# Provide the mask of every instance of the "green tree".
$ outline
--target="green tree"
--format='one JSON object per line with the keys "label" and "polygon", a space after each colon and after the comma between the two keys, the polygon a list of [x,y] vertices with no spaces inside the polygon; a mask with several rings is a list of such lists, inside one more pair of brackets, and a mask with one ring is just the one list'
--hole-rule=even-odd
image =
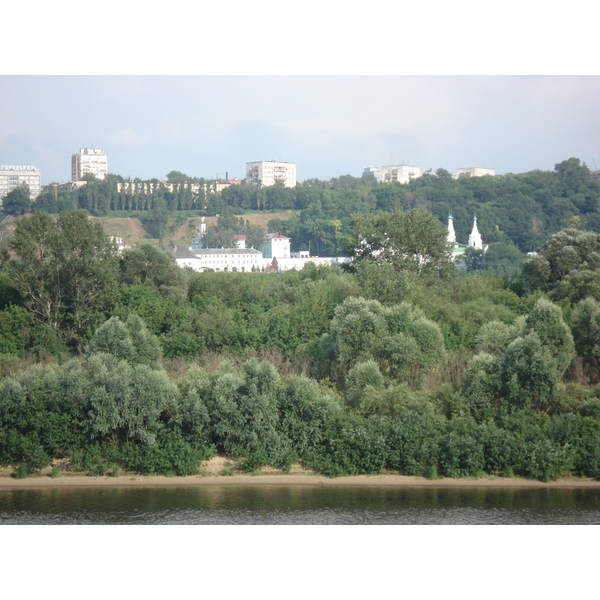
{"label": "green tree", "polygon": [[331,332],[336,349],[336,353],[341,364],[347,367],[358,361],[370,360],[379,340],[386,332],[386,324],[383,314],[383,308],[378,301],[352,297],[347,299],[336,308],[331,324]]}
{"label": "green tree", "polygon": [[155,200],[151,218],[151,222],[154,228],[156,236],[159,241],[159,245],[162,247],[168,221],[169,213],[169,208],[166,201],[163,197],[157,197]]}
{"label": "green tree", "polygon": [[581,163],[580,159],[572,157],[555,165],[555,170],[557,174],[565,195],[570,195],[584,191],[586,187],[590,182],[590,171],[586,165]]}
{"label": "green tree", "polygon": [[31,202],[28,190],[24,186],[19,186],[7,194],[2,201],[2,209],[9,214],[20,216],[29,213],[31,208]]}
{"label": "green tree", "polygon": [[510,344],[500,361],[499,367],[502,386],[502,394],[511,408],[533,408],[544,411],[549,411],[553,405],[557,392],[557,373],[555,363],[545,351],[538,337],[534,332],[524,337],[519,337]]}
{"label": "green tree", "polygon": [[523,331],[524,335],[535,333],[545,351],[554,361],[559,377],[563,374],[575,356],[573,338],[570,330],[563,318],[561,308],[544,298],[540,298],[526,318]]}
{"label": "green tree", "polygon": [[143,285],[153,287],[163,291],[169,288],[181,288],[185,293],[187,289],[187,283],[185,273],[177,265],[173,256],[169,253],[160,249],[148,242],[143,242],[123,251],[121,257],[121,270],[123,283],[133,285]]}
{"label": "green tree", "polygon": [[540,250],[539,255],[524,262],[523,269],[523,278],[528,288],[532,290],[537,289],[552,293],[558,297],[569,297],[572,301],[576,301],[588,295],[585,283],[590,277],[597,280],[600,269],[600,234],[589,231],[582,231],[575,229],[565,229],[552,236]]}
{"label": "green tree", "polygon": [[233,248],[237,247],[237,240],[235,231],[231,229],[219,229],[215,226],[209,224],[202,238],[202,242],[205,248]]}
{"label": "green tree", "polygon": [[575,346],[577,353],[586,363],[592,381],[597,382],[600,378],[600,373],[598,369],[600,362],[600,302],[594,298],[586,298],[578,303],[574,308],[570,318],[570,324]]}
{"label": "green tree", "polygon": [[391,263],[397,271],[406,270],[413,272],[420,276],[433,275],[441,277],[448,276],[454,272],[454,266],[447,250],[446,238],[447,234],[444,228],[436,217],[430,213],[414,209],[408,212],[384,213],[372,216],[356,215],[352,216],[352,234],[344,239],[345,250],[358,265],[364,259],[378,264]]}
{"label": "green tree", "polygon": [[136,314],[130,314],[124,324],[118,317],[113,317],[104,323],[96,332],[87,347],[86,351],[88,355],[99,353],[107,353],[119,360],[125,360],[132,364],[143,364],[156,368],[161,354],[160,344],[157,337],[148,332],[142,320]]}
{"label": "green tree", "polygon": [[19,259],[11,261],[7,267],[16,288],[24,298],[24,304],[31,312],[36,321],[58,331],[66,342],[81,347],[86,332],[102,319],[110,304],[116,281],[118,262],[115,248],[108,238],[99,222],[88,220],[85,211],[62,212],[55,220],[46,213],[36,212],[33,216],[22,219],[17,223],[14,235],[9,241],[9,246]]}
{"label": "green tree", "polygon": [[150,444],[155,444],[157,433],[163,426],[159,417],[170,406],[175,404],[178,392],[176,387],[168,378],[165,372],[140,364],[131,366],[127,361],[119,361],[109,354],[98,353],[88,356],[85,378],[87,390],[82,399],[82,409],[85,415],[85,424],[91,439],[106,440],[115,438],[126,442],[130,440]]}
{"label": "green tree", "polygon": [[383,377],[376,362],[372,360],[364,362],[356,363],[350,370],[346,378],[345,393],[347,402],[351,406],[355,407],[359,406],[364,398],[366,388],[371,387],[378,390],[383,384]]}

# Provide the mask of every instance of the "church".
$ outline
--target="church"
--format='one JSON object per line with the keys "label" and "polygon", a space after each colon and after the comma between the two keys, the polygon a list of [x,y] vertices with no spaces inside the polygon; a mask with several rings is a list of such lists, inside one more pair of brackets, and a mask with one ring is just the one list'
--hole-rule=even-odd
{"label": "church", "polygon": [[485,251],[487,250],[487,246],[484,247],[481,235],[479,232],[477,225],[477,217],[474,216],[472,230],[469,236],[467,245],[462,245],[457,243],[453,219],[452,215],[449,215],[448,224],[447,242],[453,258],[456,261],[458,261],[467,248],[471,247]]}

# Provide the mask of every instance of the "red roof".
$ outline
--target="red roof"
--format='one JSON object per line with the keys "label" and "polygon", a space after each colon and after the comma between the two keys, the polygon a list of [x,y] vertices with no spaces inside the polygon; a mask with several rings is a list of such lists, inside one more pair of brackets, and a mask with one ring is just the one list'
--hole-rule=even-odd
{"label": "red roof", "polygon": [[279,233],[268,233],[264,235],[265,239],[292,239],[286,236],[285,236],[278,232]]}

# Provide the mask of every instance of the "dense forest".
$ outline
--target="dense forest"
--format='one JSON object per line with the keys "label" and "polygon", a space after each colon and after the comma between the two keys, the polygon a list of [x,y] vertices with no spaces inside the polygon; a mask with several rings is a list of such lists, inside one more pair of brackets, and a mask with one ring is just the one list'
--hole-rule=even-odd
{"label": "dense forest", "polygon": [[[548,480],[570,473],[600,479],[600,233],[597,226],[600,189],[577,159],[558,164],[554,172],[454,180],[444,172],[420,178],[405,186],[377,185],[353,178],[306,183],[290,191],[300,215],[278,229],[298,238],[311,217],[330,223],[332,235],[320,237],[318,226],[311,234],[325,247],[354,257],[349,269],[314,267],[283,273],[196,273],[178,268],[170,255],[146,241],[118,254],[97,220],[88,220],[88,210],[41,210],[35,201],[18,221],[0,260],[0,463],[32,473],[66,457],[73,469],[96,474],[119,472],[194,474],[204,460],[218,452],[234,457],[240,469],[255,470],[267,464],[286,470],[295,462],[330,476],[390,470],[427,477],[522,476]],[[476,211],[485,242],[517,249],[519,258],[516,272],[479,268],[457,269],[447,256],[445,224],[449,212],[454,215],[458,239],[467,237]],[[535,248],[538,255],[525,259],[522,252]]]}
{"label": "dense forest", "polygon": [[132,211],[143,214],[158,230],[164,223],[165,215],[171,211],[195,211],[200,215],[243,214],[248,211],[293,210],[298,212],[289,220],[271,222],[270,231],[280,231],[292,238],[292,250],[310,250],[314,256],[336,256],[343,252],[342,237],[351,232],[351,215],[365,215],[417,208],[431,212],[444,224],[452,213],[458,242],[466,243],[472,224],[473,214],[477,215],[480,232],[489,249],[482,261],[500,274],[519,258],[519,254],[538,250],[552,234],[568,227],[582,227],[600,234],[600,183],[591,180],[589,168],[575,157],[555,164],[553,171],[535,171],[518,174],[453,179],[447,171],[439,169],[433,174],[426,173],[407,184],[387,183],[346,175],[327,181],[308,179],[291,189],[278,185],[264,187],[233,185],[217,193],[214,183],[172,171],[165,180],[172,185],[172,192],[160,181],[126,180],[118,175],[109,175],[106,181],[92,181],[77,190],[62,193],[49,185],[32,203],[26,199],[5,203],[5,210],[18,215],[37,210],[56,214],[65,210],[84,209],[94,215],[103,215],[116,211]]}

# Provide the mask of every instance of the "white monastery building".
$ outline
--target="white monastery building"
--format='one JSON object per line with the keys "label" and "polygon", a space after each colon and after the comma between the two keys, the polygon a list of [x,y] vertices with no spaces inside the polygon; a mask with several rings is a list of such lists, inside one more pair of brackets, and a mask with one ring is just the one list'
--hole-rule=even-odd
{"label": "white monastery building", "polygon": [[108,172],[107,161],[107,157],[102,149],[82,148],[78,154],[72,155],[71,164],[71,177],[72,181],[80,181],[86,173],[91,173],[98,179],[105,179]]}
{"label": "white monastery building", "polygon": [[165,249],[174,256],[178,266],[190,268],[195,271],[212,270],[216,272],[228,271],[249,272],[262,270],[263,261],[261,252],[253,249],[232,248],[226,249],[199,249],[193,251],[187,248],[180,246],[176,246]]}
{"label": "white monastery building", "polygon": [[30,198],[34,199],[41,193],[41,173],[39,169],[33,166],[7,165],[0,165],[0,199],[5,197],[8,193],[20,186],[27,186]]}
{"label": "white monastery building", "polygon": [[260,161],[256,162],[246,162],[246,184],[256,184],[260,183],[263,186],[271,186],[277,184],[282,184],[286,187],[296,187],[296,163],[268,161]]}
{"label": "white monastery building", "polygon": [[265,233],[263,244],[261,246],[262,257],[267,258],[276,258],[278,259],[291,257],[290,246],[291,239],[279,233]]}

